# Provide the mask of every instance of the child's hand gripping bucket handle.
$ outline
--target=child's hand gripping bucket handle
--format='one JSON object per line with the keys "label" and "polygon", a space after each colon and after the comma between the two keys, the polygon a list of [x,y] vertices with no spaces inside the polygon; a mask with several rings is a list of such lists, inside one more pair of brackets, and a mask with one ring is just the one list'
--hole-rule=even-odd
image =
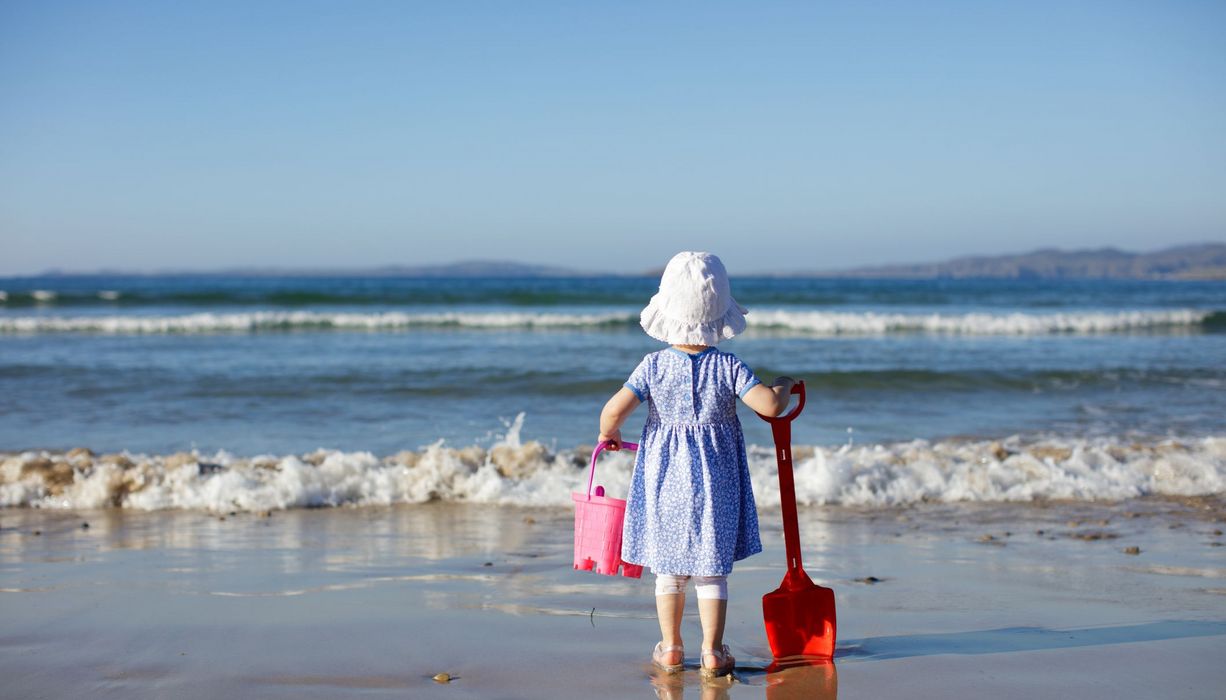
{"label": "child's hand gripping bucket handle", "polygon": [[[597,458],[601,452],[607,449],[614,444],[612,440],[606,440],[596,445],[591,458],[587,491],[589,501],[592,495],[600,496],[604,496],[604,489],[600,485],[596,486],[596,493],[593,494],[593,486],[594,476]],[[636,451],[638,447],[637,443],[622,441],[620,449],[628,449],[631,451]]]}
{"label": "child's hand gripping bucket handle", "polygon": [[[620,569],[623,576],[640,578],[643,567],[623,562],[621,556],[622,530],[626,501],[605,496],[603,486],[593,486],[596,462],[600,452],[612,445],[612,441],[604,441],[597,445],[593,452],[590,465],[588,485],[585,492],[572,494],[576,509],[575,519],[574,568],[578,570],[591,570],[608,575],[616,575]],[[620,447],[634,451],[638,449],[638,444],[623,441]]]}

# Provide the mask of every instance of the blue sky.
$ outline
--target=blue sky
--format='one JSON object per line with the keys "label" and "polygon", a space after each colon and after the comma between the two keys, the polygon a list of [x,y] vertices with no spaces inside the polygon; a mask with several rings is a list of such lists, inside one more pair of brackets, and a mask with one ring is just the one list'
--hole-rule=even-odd
{"label": "blue sky", "polygon": [[1017,252],[1044,246],[1149,248],[1226,238],[1226,4],[1218,2],[539,3],[535,2],[0,2],[0,274],[29,274],[53,267],[71,270],[418,264],[498,257],[591,269],[657,267],[680,248],[718,251],[734,274],[938,259],[959,254]]}

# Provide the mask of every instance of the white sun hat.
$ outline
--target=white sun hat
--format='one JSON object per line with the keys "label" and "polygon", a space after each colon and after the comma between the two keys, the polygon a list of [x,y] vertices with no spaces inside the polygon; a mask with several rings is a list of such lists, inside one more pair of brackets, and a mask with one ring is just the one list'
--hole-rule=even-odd
{"label": "white sun hat", "polygon": [[744,315],[748,311],[732,298],[726,269],[718,257],[710,253],[685,251],[677,254],[668,263],[662,275],[658,293],[654,295],[641,313],[640,322],[646,333],[653,338],[670,344],[689,345],[713,345],[737,335],[747,327]]}

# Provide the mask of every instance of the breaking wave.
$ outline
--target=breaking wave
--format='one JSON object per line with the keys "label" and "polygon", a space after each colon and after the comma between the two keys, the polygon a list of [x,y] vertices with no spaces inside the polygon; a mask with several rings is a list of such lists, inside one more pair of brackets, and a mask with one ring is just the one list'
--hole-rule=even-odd
{"label": "breaking wave", "polygon": [[[173,315],[0,316],[0,333],[19,334],[74,332],[113,334],[181,334],[308,330],[345,330],[390,331],[418,328],[576,328],[635,327],[638,313],[612,311],[587,313],[514,312],[509,311],[416,313],[390,311],[377,313],[341,313],[310,311],[260,311],[235,313],[200,313]],[[1178,309],[1055,313],[982,313],[940,314],[766,310],[752,311],[747,317],[751,331],[782,331],[814,336],[867,335],[899,333],[922,333],[960,335],[1023,335],[1082,334],[1185,329],[1215,329],[1218,313],[1204,310]]]}
{"label": "breaking wave", "polygon": [[[433,500],[528,506],[570,506],[571,492],[585,488],[590,445],[554,452],[537,442],[520,443],[517,436],[522,416],[504,441],[489,447],[449,447],[441,443],[380,458],[368,452],[319,451],[301,455],[239,457],[223,452],[208,455],[195,452],[168,455],[120,454],[96,455],[83,448],[64,453],[36,452],[0,454],[0,506],[67,509],[122,508],[141,510],[194,509],[218,512],[424,503]],[[1226,492],[1226,437],[1141,442],[1119,439],[1025,439],[1014,437],[998,441],[924,441],[836,448],[803,446],[794,448],[796,489],[799,503],[878,507],[924,502],[1115,500],[1151,495],[1188,496]],[[749,453],[751,475],[760,508],[779,505],[773,448],[752,446]],[[596,480],[613,496],[627,493],[633,456],[621,452],[601,457]]]}
{"label": "breaking wave", "polygon": [[1036,335],[1070,333],[1105,333],[1138,330],[1200,326],[1213,312],[1180,308],[1180,310],[1141,310],[1110,312],[1043,313],[981,313],[947,314],[861,313],[814,311],[757,311],[747,316],[752,326],[803,332],[818,335],[842,335],[901,333],[926,333],[960,335]]}

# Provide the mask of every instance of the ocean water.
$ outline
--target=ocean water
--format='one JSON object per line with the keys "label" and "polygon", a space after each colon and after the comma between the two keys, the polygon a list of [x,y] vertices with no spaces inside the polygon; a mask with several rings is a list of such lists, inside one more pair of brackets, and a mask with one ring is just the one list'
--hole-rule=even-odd
{"label": "ocean water", "polygon": [[[49,277],[0,279],[0,504],[11,506],[248,509],[444,500],[566,505],[587,464],[600,408],[644,354],[662,347],[637,327],[637,313],[655,290],[655,278],[469,279],[158,276]],[[807,503],[879,505],[931,500],[1112,499],[1156,493],[1221,493],[1226,484],[1226,282],[1197,282],[734,279],[734,295],[751,310],[747,333],[721,347],[738,354],[766,380],[783,372],[806,380],[809,406],[794,426],[799,496]],[[774,464],[767,425],[741,407],[761,502],[769,507]],[[626,456],[610,457],[605,486],[613,493],[626,482]],[[642,426],[641,410],[624,431],[629,438]]]}

